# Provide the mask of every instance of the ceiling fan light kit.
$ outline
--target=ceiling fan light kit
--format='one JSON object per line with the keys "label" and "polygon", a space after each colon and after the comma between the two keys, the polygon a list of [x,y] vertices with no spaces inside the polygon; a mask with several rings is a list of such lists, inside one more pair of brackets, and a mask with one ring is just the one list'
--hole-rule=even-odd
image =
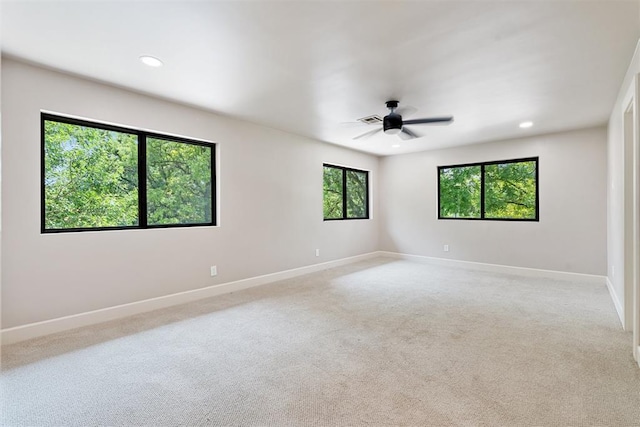
{"label": "ceiling fan light kit", "polygon": [[384,133],[394,135],[400,133],[402,126],[402,121],[400,115],[395,115],[393,116],[389,115],[384,118],[383,127]]}
{"label": "ceiling fan light kit", "polygon": [[402,116],[396,113],[395,110],[398,105],[398,101],[387,101],[386,105],[390,112],[388,115],[383,118],[383,127],[384,133],[392,135],[397,135],[401,130],[403,125]]}
{"label": "ceiling fan light kit", "polygon": [[[397,135],[404,140],[419,138],[420,136],[409,129],[405,127],[405,125],[424,124],[450,124],[453,120],[453,116],[444,117],[415,119],[404,121],[401,114],[396,111],[399,103],[397,100],[391,100],[386,102],[386,106],[389,110],[389,114],[384,117],[382,121],[382,129],[378,129],[364,133],[353,138],[355,140],[365,137],[371,136],[377,133],[381,130],[386,134],[391,135]],[[374,116],[367,116],[367,118],[376,117]],[[366,123],[373,123],[369,121],[366,121]]]}

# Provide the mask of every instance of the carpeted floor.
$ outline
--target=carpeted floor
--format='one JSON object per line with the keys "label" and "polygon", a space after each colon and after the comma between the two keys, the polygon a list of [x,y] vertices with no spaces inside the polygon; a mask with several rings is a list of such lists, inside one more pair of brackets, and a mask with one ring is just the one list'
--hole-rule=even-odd
{"label": "carpeted floor", "polygon": [[202,301],[4,347],[1,378],[2,425],[56,426],[139,425],[159,426],[200,425],[249,426],[423,425],[549,426],[640,426],[640,372],[631,355],[631,335],[622,331],[605,286],[575,281],[527,278],[379,258]]}

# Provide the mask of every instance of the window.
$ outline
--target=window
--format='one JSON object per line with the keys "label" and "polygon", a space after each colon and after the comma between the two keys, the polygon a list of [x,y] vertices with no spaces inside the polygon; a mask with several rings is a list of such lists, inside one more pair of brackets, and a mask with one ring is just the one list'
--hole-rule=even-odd
{"label": "window", "polygon": [[471,164],[438,167],[438,201],[439,219],[471,219],[539,221],[538,200],[538,158],[529,158]]}
{"label": "window", "polygon": [[41,232],[51,232],[208,225],[215,225],[215,148],[213,144],[51,115],[42,113],[42,207]]}
{"label": "window", "polygon": [[354,219],[369,219],[368,194],[368,172],[360,170],[326,164],[323,164],[323,204],[324,220],[331,220]]}

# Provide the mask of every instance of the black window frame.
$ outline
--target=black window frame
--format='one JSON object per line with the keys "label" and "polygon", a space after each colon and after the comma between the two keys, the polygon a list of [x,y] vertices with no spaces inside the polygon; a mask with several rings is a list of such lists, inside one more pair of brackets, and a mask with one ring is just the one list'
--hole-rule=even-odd
{"label": "black window frame", "polygon": [[[370,209],[369,202],[370,204],[369,191],[369,171],[325,163],[323,163],[323,177],[324,175],[324,168],[327,167],[337,169],[342,171],[342,198],[343,214],[342,218],[325,218],[323,213],[323,220],[326,221],[359,220],[363,220],[370,219]],[[366,201],[366,211],[364,217],[348,217],[347,200],[347,171],[361,173],[365,173],[365,182],[366,186],[365,191]],[[323,201],[324,199],[324,190],[323,192]]]}
{"label": "black window frame", "polygon": [[[125,127],[63,116],[45,112],[41,112],[41,226],[41,234],[93,231],[130,230],[192,227],[217,226],[216,214],[217,210],[216,159],[216,143],[202,141],[132,128]],[[46,211],[45,162],[46,158],[45,145],[45,121],[50,121],[123,133],[138,136],[138,224],[129,226],[91,227],[67,228],[46,228]],[[211,222],[195,223],[162,224],[152,225],[147,224],[148,207],[147,202],[147,138],[159,139],[174,142],[206,147],[210,149],[211,155]]]}
{"label": "black window frame", "polygon": [[[460,164],[441,166],[437,166],[438,218],[440,220],[469,220],[500,221],[512,221],[539,222],[539,156],[532,157],[493,161]],[[535,162],[535,218],[489,218],[485,217],[485,166],[501,164],[520,163],[524,162]],[[440,183],[441,170],[462,167],[474,167],[480,165],[480,217],[476,218],[468,217],[445,217],[441,216],[441,181]]]}

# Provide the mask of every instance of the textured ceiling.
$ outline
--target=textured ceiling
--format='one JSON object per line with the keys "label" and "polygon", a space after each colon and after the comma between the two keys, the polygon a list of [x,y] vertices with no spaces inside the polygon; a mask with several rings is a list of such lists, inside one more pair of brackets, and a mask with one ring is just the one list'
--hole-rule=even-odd
{"label": "textured ceiling", "polygon": [[[2,5],[2,50],[6,54],[83,76],[211,110],[218,113],[380,155],[410,152],[605,124],[640,34],[638,1],[587,1],[523,2],[501,1],[360,2],[78,1],[5,1]],[[418,110],[408,118],[453,115],[456,121],[449,126],[414,126],[410,128],[423,137],[409,141],[383,134],[354,141],[352,137],[372,129],[371,125],[343,124],[371,114],[386,114],[385,100],[395,99]],[[144,53],[163,59],[165,65],[155,70],[137,61]],[[527,119],[536,123],[531,129],[520,129],[517,124]]]}

